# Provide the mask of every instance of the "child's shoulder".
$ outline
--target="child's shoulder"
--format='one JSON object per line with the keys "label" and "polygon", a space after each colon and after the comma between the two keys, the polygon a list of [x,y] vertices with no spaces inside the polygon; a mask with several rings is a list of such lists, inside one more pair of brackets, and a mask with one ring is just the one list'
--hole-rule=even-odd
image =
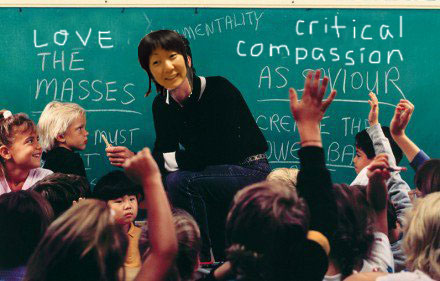
{"label": "child's shoulder", "polygon": [[53,173],[51,170],[39,167],[31,170],[28,177],[44,178],[44,177]]}
{"label": "child's shoulder", "polygon": [[53,174],[54,173],[50,170],[42,168],[36,168],[31,170],[30,171],[28,177],[25,182],[22,189],[24,190],[29,188],[35,184],[37,182],[42,179],[51,174]]}

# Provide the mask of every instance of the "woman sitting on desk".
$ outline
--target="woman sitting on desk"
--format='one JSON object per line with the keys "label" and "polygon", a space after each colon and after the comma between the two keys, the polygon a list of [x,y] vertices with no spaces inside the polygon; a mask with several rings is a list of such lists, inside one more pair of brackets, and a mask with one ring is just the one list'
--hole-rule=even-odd
{"label": "woman sitting on desk", "polygon": [[[156,160],[165,173],[167,190],[173,205],[189,212],[199,224],[203,243],[201,261],[211,261],[210,248],[211,246],[216,260],[224,260],[225,241],[224,226],[228,209],[235,193],[240,189],[252,183],[264,180],[270,170],[266,157],[267,143],[256,123],[239,90],[226,79],[220,76],[210,77],[196,77],[192,62],[192,56],[188,41],[177,33],[169,30],[159,30],[148,34],[141,41],[138,48],[139,63],[149,76],[149,87],[147,95],[151,92],[151,80],[155,83],[158,94],[153,101],[153,116],[156,134],[154,152]],[[111,147],[106,150],[111,164],[118,166],[133,153],[124,147]]]}

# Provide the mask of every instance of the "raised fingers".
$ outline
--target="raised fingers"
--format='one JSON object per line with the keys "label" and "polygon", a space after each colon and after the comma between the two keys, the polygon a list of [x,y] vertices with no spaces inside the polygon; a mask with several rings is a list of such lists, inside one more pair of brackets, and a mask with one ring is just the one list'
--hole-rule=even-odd
{"label": "raised fingers", "polygon": [[328,77],[324,76],[318,95],[318,99],[321,100],[322,100],[325,94],[327,88],[328,82],[329,81]]}
{"label": "raised fingers", "polygon": [[334,99],[336,95],[336,93],[337,93],[335,89],[333,89],[330,94],[328,98],[322,102],[321,112],[322,111],[324,113],[330,105]]}
{"label": "raised fingers", "polygon": [[308,97],[310,94],[311,89],[312,91],[312,85],[313,71],[309,71],[307,74],[305,81],[304,87],[303,98]]}
{"label": "raised fingers", "polygon": [[319,95],[318,90],[320,79],[320,70],[316,70],[313,78],[311,91],[311,95],[315,97],[315,96]]}

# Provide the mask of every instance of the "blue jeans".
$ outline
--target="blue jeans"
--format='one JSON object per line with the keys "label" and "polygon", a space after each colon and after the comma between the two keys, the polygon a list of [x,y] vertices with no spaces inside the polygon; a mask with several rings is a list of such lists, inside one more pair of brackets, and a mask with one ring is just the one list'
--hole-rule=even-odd
{"label": "blue jeans", "polygon": [[211,246],[216,260],[224,260],[225,256],[224,252],[225,248],[225,225],[226,219],[231,203],[236,192],[250,184],[264,180],[270,171],[269,165],[266,159],[261,159],[242,166],[238,165],[218,165],[208,166],[200,171],[178,171],[170,173],[166,178],[166,188],[171,201],[174,207],[183,209],[191,214],[197,222],[200,228],[202,240],[202,244],[201,261],[210,261],[210,250]]}

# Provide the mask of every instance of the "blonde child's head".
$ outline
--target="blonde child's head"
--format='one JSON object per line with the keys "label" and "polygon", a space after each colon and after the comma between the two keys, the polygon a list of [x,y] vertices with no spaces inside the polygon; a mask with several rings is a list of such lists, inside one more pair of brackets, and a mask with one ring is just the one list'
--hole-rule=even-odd
{"label": "blonde child's head", "polygon": [[294,168],[277,168],[273,170],[272,170],[267,177],[266,180],[273,182],[279,183],[289,187],[292,188],[295,193],[296,193],[297,178],[299,170]]}
{"label": "blonde child's head", "polygon": [[405,235],[403,247],[407,255],[407,268],[412,271],[419,270],[427,274],[432,278],[436,280],[440,280],[440,192],[435,192],[417,200],[415,205],[409,214],[409,221],[405,228]]}
{"label": "blonde child's head", "polygon": [[38,140],[35,123],[25,114],[21,113],[17,114],[13,114],[9,111],[5,110],[0,110],[0,163],[0,175],[4,176],[6,172],[6,163],[10,166],[23,168],[23,170],[36,168],[40,166],[41,152],[41,147]]}
{"label": "blonde child's head", "polygon": [[61,146],[69,149],[70,150],[84,150],[86,146],[88,133],[85,128],[86,124],[86,117],[85,110],[77,104],[73,103],[65,103],[54,101],[46,105],[38,121],[38,130],[42,147],[44,151],[49,151],[56,147]]}

